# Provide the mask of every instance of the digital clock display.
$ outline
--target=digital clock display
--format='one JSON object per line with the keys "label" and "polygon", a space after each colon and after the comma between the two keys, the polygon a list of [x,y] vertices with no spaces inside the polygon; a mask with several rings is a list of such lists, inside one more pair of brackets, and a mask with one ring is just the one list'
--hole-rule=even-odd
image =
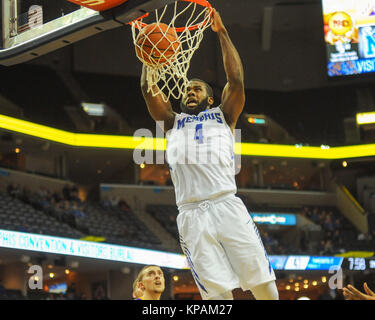
{"label": "digital clock display", "polygon": [[349,266],[348,265],[349,270],[353,270],[360,271],[366,270],[366,259],[364,258],[348,258]]}

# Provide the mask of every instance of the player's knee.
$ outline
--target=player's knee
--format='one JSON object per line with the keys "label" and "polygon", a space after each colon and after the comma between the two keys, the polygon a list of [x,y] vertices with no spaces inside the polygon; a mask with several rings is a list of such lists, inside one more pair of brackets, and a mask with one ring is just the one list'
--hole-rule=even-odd
{"label": "player's knee", "polygon": [[271,282],[264,283],[255,287],[251,290],[256,300],[279,300],[279,296],[277,288],[275,281],[269,281]]}

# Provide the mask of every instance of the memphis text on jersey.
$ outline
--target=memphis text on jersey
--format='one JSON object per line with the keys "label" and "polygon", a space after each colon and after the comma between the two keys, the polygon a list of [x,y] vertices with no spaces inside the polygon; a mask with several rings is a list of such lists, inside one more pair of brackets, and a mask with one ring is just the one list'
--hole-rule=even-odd
{"label": "memphis text on jersey", "polygon": [[196,122],[201,122],[209,120],[215,120],[222,125],[223,121],[220,113],[209,113],[207,112],[200,116],[196,116],[194,115],[185,117],[177,121],[177,130],[185,127],[185,123]]}

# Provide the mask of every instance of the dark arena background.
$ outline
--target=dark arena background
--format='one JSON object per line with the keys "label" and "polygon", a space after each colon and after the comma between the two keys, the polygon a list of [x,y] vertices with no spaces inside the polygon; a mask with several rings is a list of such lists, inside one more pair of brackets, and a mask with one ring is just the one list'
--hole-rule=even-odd
{"label": "dark arena background", "polygon": [[[142,12],[156,9],[163,1],[129,0],[118,7],[99,13],[64,0],[2,0],[0,51],[0,300],[132,300],[132,284],[143,265],[159,264],[166,275],[166,287],[161,300],[201,300],[200,295],[178,241],[175,196],[167,164],[135,163],[132,138],[137,129],[146,128],[156,137],[156,126],[149,114],[140,89],[141,63],[136,56],[129,22]],[[245,69],[246,103],[237,125],[241,132],[241,159],[236,177],[238,192],[258,228],[276,274],[280,300],[343,300],[342,287],[351,284],[362,291],[364,281],[375,291],[375,80],[372,51],[374,38],[361,38],[362,28],[359,22],[343,32],[334,27],[349,25],[341,16],[331,23],[335,12],[354,12],[347,5],[333,12],[324,1],[212,0],[211,5],[218,10],[241,57]],[[226,82],[219,43],[215,33],[207,29],[200,47],[193,56],[188,75],[206,80],[213,88],[217,101]],[[362,15],[370,19],[375,13],[375,1],[357,1],[364,2]],[[251,292],[235,291],[235,299],[253,299]],[[174,111],[179,112],[179,103],[173,102]],[[159,151],[151,149],[154,158]]]}

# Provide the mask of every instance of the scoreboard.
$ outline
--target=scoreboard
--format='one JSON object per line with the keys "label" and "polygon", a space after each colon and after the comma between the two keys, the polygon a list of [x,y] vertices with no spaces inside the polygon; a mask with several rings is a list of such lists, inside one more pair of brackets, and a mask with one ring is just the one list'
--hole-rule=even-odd
{"label": "scoreboard", "polygon": [[329,77],[352,75],[375,72],[375,0],[322,0],[324,28],[324,38],[326,46],[327,58],[327,69]]}
{"label": "scoreboard", "polygon": [[345,258],[343,262],[342,268],[345,270],[356,271],[363,271],[367,270],[371,271],[371,270],[375,271],[375,257],[373,258],[353,258],[349,257],[351,258]]}
{"label": "scoreboard", "polygon": [[340,257],[316,256],[302,256],[298,255],[292,256],[284,256],[272,255],[268,257],[274,270],[297,271],[312,271],[314,270],[319,271],[336,269],[340,268],[345,271],[369,271],[373,270],[375,273],[375,257],[371,258],[366,258],[350,257],[346,258]]}

